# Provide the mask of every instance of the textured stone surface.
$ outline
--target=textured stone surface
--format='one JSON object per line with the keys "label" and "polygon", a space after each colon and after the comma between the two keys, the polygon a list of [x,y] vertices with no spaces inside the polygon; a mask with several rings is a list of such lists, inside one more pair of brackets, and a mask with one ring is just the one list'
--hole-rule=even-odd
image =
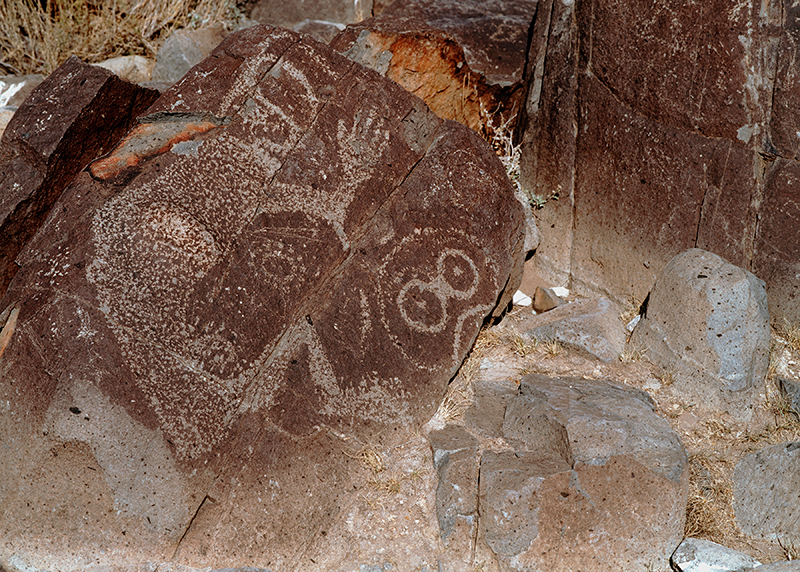
{"label": "textured stone surface", "polygon": [[288,2],[281,0],[256,0],[252,9],[250,17],[258,22],[287,28],[292,28],[301,22],[308,19],[344,24],[358,22],[372,15],[372,0],[304,0],[300,2]]}
{"label": "textured stone surface", "polygon": [[21,76],[0,76],[0,107],[5,106],[19,107],[32,92],[39,85],[44,81],[45,77],[41,73]]}
{"label": "textured stone surface", "polygon": [[190,69],[208,56],[225,37],[228,32],[222,24],[208,27],[196,29],[180,29],[173,32],[166,40],[158,52],[155,64],[152,68],[150,79],[155,82],[175,83],[183,77]]}
{"label": "textured stone surface", "polygon": [[598,359],[605,362],[616,361],[624,349],[626,340],[624,326],[619,319],[620,310],[614,303],[604,298],[579,300],[557,307],[545,313],[526,317],[519,325],[525,336],[542,341],[555,340],[572,348],[591,359]]}
{"label": "textured stone surface", "polygon": [[571,282],[576,294],[601,294],[621,302],[631,297],[643,300],[659,272],[675,254],[692,247],[707,249],[755,273],[766,281],[774,320],[799,321],[797,247],[791,231],[799,220],[792,197],[797,194],[796,157],[800,142],[796,100],[799,9],[782,0],[737,5],[719,0],[697,4],[668,3],[654,7],[643,1],[592,0],[576,4],[545,0],[538,4],[528,56],[526,100],[519,128],[522,143],[521,180],[524,187],[543,197],[559,195],[536,212],[543,241],[534,259],[538,274],[553,285]]}
{"label": "textured stone surface", "polygon": [[694,538],[686,538],[671,557],[672,566],[679,572],[705,572],[722,571],[731,572],[738,571],[745,572],[759,566],[760,562],[748,555],[704,539]]}
{"label": "textured stone surface", "polygon": [[131,56],[122,56],[111,58],[95,64],[96,65],[110,71],[125,80],[136,83],[140,83],[150,81],[155,62],[142,56],[135,55]]}
{"label": "textured stone surface", "polygon": [[797,544],[800,540],[797,523],[800,518],[800,442],[790,442],[767,447],[745,457],[736,465],[733,475],[733,506],[739,527],[745,534],[758,538],[766,538],[786,544]]}
{"label": "textured stone surface", "polygon": [[630,345],[647,350],[648,359],[660,367],[675,372],[674,389],[685,399],[693,400],[698,407],[726,412],[738,419],[749,420],[769,364],[770,332],[765,284],[749,272],[733,265],[716,255],[700,249],[690,249],[672,259],[659,277],[650,295],[646,310],[631,336]]}
{"label": "textured stone surface", "polygon": [[52,206],[67,185],[92,160],[111,149],[131,126],[137,116],[155,100],[159,93],[123,81],[106,70],[85,64],[72,56],[58,68],[34,91],[13,116],[0,140],[0,233],[0,294],[4,293],[17,268],[14,259],[41,224]]}
{"label": "textured stone surface", "polygon": [[388,447],[404,440],[435,412],[447,383],[463,360],[486,316],[517,289],[524,237],[524,217],[500,161],[478,136],[461,125],[438,118],[403,89],[316,42],[287,31],[259,25],[232,35],[157,101],[123,144],[77,177],[19,259],[22,266],[1,305],[19,310],[0,364],[0,399],[9,406],[0,420],[0,436],[12,448],[0,471],[0,539],[0,555],[54,571],[81,568],[90,557],[107,563],[159,561],[198,567],[259,565],[274,569],[309,568],[339,542],[327,535],[344,519],[363,473],[357,453],[367,441]]}
{"label": "textured stone surface", "polygon": [[599,381],[548,378],[537,374],[524,377],[518,395],[507,405],[503,432],[516,451],[498,453],[483,451],[480,478],[480,536],[497,556],[501,570],[542,570],[555,571],[607,569],[637,571],[652,569],[667,572],[669,557],[682,539],[688,478],[686,451],[666,421],[654,414],[652,400],[644,392]]}
{"label": "textured stone surface", "polygon": [[800,383],[796,380],[792,380],[781,377],[778,377],[778,382],[780,391],[786,399],[789,405],[796,415],[800,416]]}
{"label": "textured stone surface", "polygon": [[420,97],[440,116],[458,121],[476,130],[485,130],[491,115],[495,127],[508,120],[507,130],[512,130],[521,103],[525,48],[529,26],[534,16],[536,2],[499,0],[475,2],[471,1],[439,2],[398,0],[379,16],[351,26],[331,42],[332,46],[349,57],[380,72]]}

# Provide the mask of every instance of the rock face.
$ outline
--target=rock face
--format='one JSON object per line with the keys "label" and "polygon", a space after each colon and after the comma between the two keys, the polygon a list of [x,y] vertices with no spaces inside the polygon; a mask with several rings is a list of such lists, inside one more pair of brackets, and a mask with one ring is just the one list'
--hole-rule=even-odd
{"label": "rock face", "polygon": [[625,347],[625,333],[623,325],[619,319],[620,310],[614,303],[604,298],[579,300],[556,307],[540,315],[530,316],[524,319],[520,324],[525,336],[542,341],[555,340],[576,350],[591,359],[598,359],[607,363],[617,360]]}
{"label": "rock face", "polygon": [[4,294],[17,269],[14,259],[43,222],[50,209],[70,181],[92,160],[111,149],[130,128],[136,117],[158,98],[158,93],[123,81],[107,70],[86,64],[72,56],[33,91],[13,116],[0,140],[0,237],[0,295]]}
{"label": "rock face", "polygon": [[698,572],[712,570],[739,571],[752,570],[762,564],[750,556],[707,540],[696,538],[686,538],[671,557],[671,562],[675,570],[679,572]]}
{"label": "rock face", "polygon": [[22,266],[0,306],[9,309],[2,332],[10,340],[0,360],[0,400],[8,405],[0,421],[0,436],[11,448],[0,470],[0,539],[0,557],[54,571],[87,566],[89,556],[104,563],[169,561],[194,566],[264,566],[278,570],[310,566],[308,553],[325,550],[328,527],[342,516],[359,464],[355,453],[369,440],[389,445],[429,419],[487,315],[510,298],[520,282],[524,216],[501,164],[480,137],[457,123],[441,120],[398,86],[307,37],[262,25],[232,35],[156,102],[117,148],[78,176],[18,260]]}
{"label": "rock face", "polygon": [[[652,401],[645,392],[600,381],[549,378],[541,375],[528,375],[512,396],[507,385],[498,381],[479,384],[474,409],[466,413],[467,427],[486,437],[505,440],[512,450],[482,450],[480,461],[477,552],[491,554],[501,570],[545,570],[552,571],[610,569],[634,572],[649,569],[667,572],[670,556],[682,540],[688,479],[687,458],[681,442],[666,421],[654,414]],[[461,507],[469,507],[464,470],[452,477],[440,470],[440,482],[436,500],[444,514],[472,514]],[[435,456],[455,455],[473,445],[458,429],[450,429],[449,446],[432,443]],[[460,490],[455,498],[452,489]],[[436,441],[445,441],[439,434]]]}
{"label": "rock face", "polygon": [[800,513],[800,503],[798,503],[798,492],[800,488],[800,443],[792,442],[770,446],[746,456],[736,466],[733,475],[733,505],[738,525],[745,534],[755,537],[766,538],[781,542],[785,545],[796,545],[800,540],[797,524]]}
{"label": "rock face", "polygon": [[536,9],[536,1],[482,0],[457,1],[397,0],[378,16],[348,27],[331,42],[331,46],[358,62],[377,70],[424,100],[432,110],[442,117],[458,121],[478,131],[487,131],[487,122],[491,119],[494,129],[507,120],[506,130],[512,131],[521,102],[528,30]]}
{"label": "rock face", "polygon": [[748,420],[769,365],[770,332],[766,293],[763,282],[747,271],[733,265],[714,254],[698,249],[691,249],[673,258],[667,265],[650,293],[646,311],[633,332],[630,342],[632,346],[646,349],[648,357],[653,363],[675,374],[675,389],[683,398],[694,400],[699,407],[724,411],[741,420]]}
{"label": "rock face", "polygon": [[667,3],[656,8],[644,1],[593,0],[577,3],[546,0],[539,3],[529,54],[528,91],[522,125],[521,183],[544,198],[558,191],[560,198],[538,211],[543,244],[535,256],[538,272],[556,284],[571,280],[576,293],[601,293],[622,300],[632,295],[641,301],[662,268],[677,253],[696,246],[713,252],[765,279],[774,319],[800,320],[800,306],[793,302],[800,287],[799,246],[792,236],[799,215],[794,200],[798,185],[797,151],[800,122],[794,103],[798,75],[793,64],[797,54],[800,10],[790,2],[776,0],[739,6],[723,2],[695,4]]}

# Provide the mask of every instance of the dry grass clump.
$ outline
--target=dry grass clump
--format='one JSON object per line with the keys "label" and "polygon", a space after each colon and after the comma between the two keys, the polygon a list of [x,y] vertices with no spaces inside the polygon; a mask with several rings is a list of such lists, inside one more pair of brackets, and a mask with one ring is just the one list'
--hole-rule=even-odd
{"label": "dry grass clump", "polygon": [[219,0],[91,0],[86,2],[74,0],[0,0],[0,73],[25,74],[39,73],[47,75],[72,54],[90,63],[121,55],[141,55],[153,57],[160,45],[170,32],[179,27],[195,27],[216,22],[233,20],[241,16],[235,3]]}
{"label": "dry grass clump", "polygon": [[735,532],[735,527],[732,506],[733,489],[731,481],[727,474],[725,463],[717,459],[713,459],[703,452],[689,456],[689,489],[685,529],[685,536],[702,538],[725,545],[726,538]]}

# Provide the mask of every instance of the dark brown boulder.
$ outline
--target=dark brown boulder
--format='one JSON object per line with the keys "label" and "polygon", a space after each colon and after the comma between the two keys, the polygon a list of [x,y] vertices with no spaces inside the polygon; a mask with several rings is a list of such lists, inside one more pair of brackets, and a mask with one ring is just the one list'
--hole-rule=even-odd
{"label": "dark brown boulder", "polygon": [[15,540],[0,546],[0,557],[54,570],[76,568],[90,556],[100,564],[170,561],[194,566],[265,566],[279,571],[304,565],[308,546],[319,546],[348,503],[362,472],[355,454],[365,443],[392,444],[429,419],[487,315],[510,298],[520,281],[524,219],[502,165],[481,138],[461,125],[438,118],[404,89],[305,36],[259,25],[232,35],[153,105],[123,143],[74,179],[42,229],[18,258],[23,265],[1,304],[16,321],[0,363],[0,400],[9,405],[0,420],[1,441],[12,444],[0,471],[0,537]]}
{"label": "dark brown boulder", "polygon": [[536,2],[529,0],[518,1],[494,0],[490,2],[470,0],[444,1],[396,0],[377,17],[349,26],[331,42],[331,46],[358,62],[377,70],[424,100],[432,110],[442,117],[458,121],[478,131],[490,133],[506,121],[506,130],[512,131],[521,102],[528,31],[536,9]]}
{"label": "dark brown boulder", "polygon": [[0,140],[0,237],[0,296],[4,293],[17,268],[14,259],[43,222],[49,210],[64,189],[87,164],[98,156],[109,151],[130,128],[136,119],[159,96],[157,92],[124,81],[105,69],[85,64],[73,55],[36,88],[15,113]]}

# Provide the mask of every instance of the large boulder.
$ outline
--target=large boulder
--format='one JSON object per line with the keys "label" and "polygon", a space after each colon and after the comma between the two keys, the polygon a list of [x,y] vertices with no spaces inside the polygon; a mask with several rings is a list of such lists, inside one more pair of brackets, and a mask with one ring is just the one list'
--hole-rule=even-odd
{"label": "large boulder", "polygon": [[386,447],[405,439],[433,415],[448,383],[469,350],[485,318],[509,300],[520,281],[524,218],[502,164],[475,132],[438,117],[402,88],[309,38],[264,25],[233,34],[161,97],[110,155],[96,161],[66,189],[44,225],[17,258],[22,267],[1,303],[7,347],[0,358],[0,440],[6,444],[0,477],[0,560],[55,571],[134,562],[161,562],[202,567],[259,565],[276,570],[310,568],[337,540],[327,536],[358,492],[359,450],[368,443]]}
{"label": "large boulder", "polygon": [[771,334],[764,283],[751,273],[728,262],[716,255],[699,249],[691,249],[673,258],[667,265],[650,293],[647,308],[631,336],[630,345],[647,350],[648,359],[661,368],[674,374],[675,382],[672,388],[681,398],[694,402],[701,409],[723,411],[742,421],[749,420],[768,369]]}
{"label": "large boulder", "polygon": [[521,183],[543,199],[558,194],[537,213],[543,241],[534,259],[537,271],[552,283],[571,283],[576,293],[610,295],[620,302],[632,296],[641,300],[670,258],[691,247],[704,248],[756,273],[766,281],[773,317],[800,321],[800,307],[794,302],[800,287],[797,241],[793,237],[798,181],[797,152],[800,121],[795,103],[799,78],[793,63],[797,57],[800,10],[783,0],[737,5],[722,1],[695,3],[667,2],[655,7],[643,0],[567,2],[544,0],[538,4],[528,58],[527,93],[521,125]]}
{"label": "large boulder", "polygon": [[[475,563],[497,561],[500,570],[611,570],[636,572],[647,569],[667,572],[670,556],[683,538],[688,479],[687,455],[680,439],[665,420],[655,414],[652,399],[642,391],[604,381],[526,375],[513,397],[498,383],[492,384],[496,397],[492,400],[483,383],[482,399],[476,399],[473,412],[466,416],[468,428],[494,440],[492,447],[481,451],[476,552],[492,556]],[[460,496],[439,497],[445,514],[464,514],[465,480],[456,481],[440,472],[440,480],[450,478],[448,491],[458,483]],[[462,436],[459,441],[465,449],[469,441]],[[455,542],[451,526],[449,542]],[[448,450],[442,444],[433,450]]]}
{"label": "large boulder", "polygon": [[98,156],[109,151],[131,127],[135,120],[158,96],[157,92],[124,81],[105,69],[85,64],[73,55],[33,90],[14,115],[0,138],[0,237],[0,295],[4,294],[17,269],[15,258],[43,222],[50,209],[65,188],[84,167]]}

